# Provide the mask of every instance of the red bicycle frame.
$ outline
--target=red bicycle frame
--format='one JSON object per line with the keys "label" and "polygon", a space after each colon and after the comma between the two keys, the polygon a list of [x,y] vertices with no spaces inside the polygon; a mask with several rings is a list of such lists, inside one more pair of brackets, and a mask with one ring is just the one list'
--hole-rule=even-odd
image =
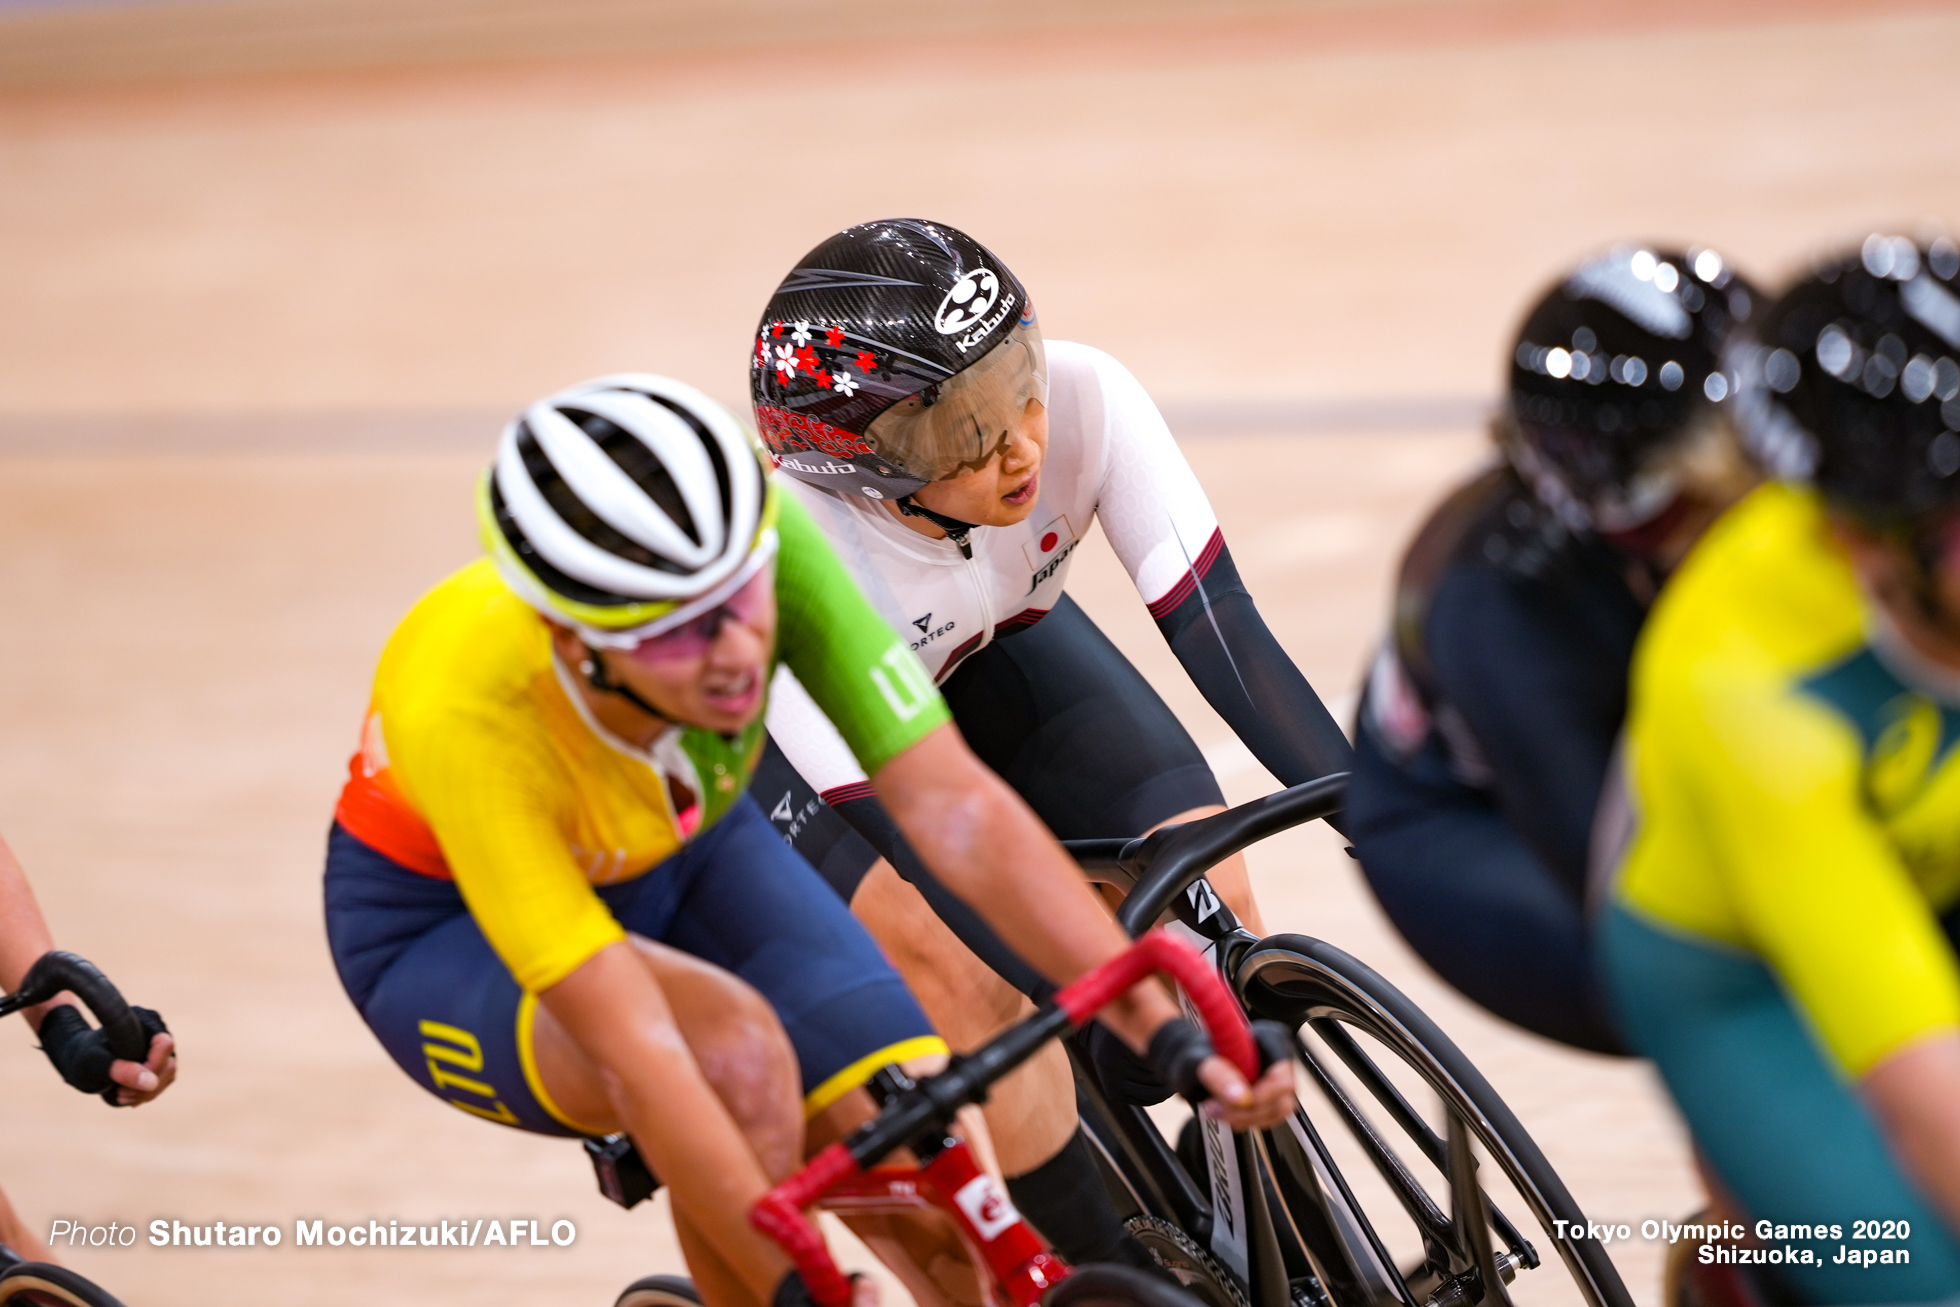
{"label": "red bicycle frame", "polygon": [[[957,1226],[995,1303],[1005,1307],[1036,1307],[1048,1289],[1067,1277],[1070,1268],[1020,1216],[999,1184],[978,1166],[965,1142],[945,1135],[958,1108],[984,1100],[986,1089],[1052,1039],[1081,1025],[1145,977],[1160,971],[1182,986],[1217,1049],[1251,1081],[1258,1075],[1258,1057],[1245,1017],[1218,975],[1192,949],[1157,930],[1137,939],[1129,949],[1061,990],[1050,1005],[891,1101],[879,1116],[844,1141],[830,1145],[753,1205],[749,1219],[791,1256],[819,1307],[850,1307],[850,1287],[804,1209],[820,1202],[834,1210],[936,1208]],[[908,1145],[929,1156],[921,1167],[887,1167],[874,1165],[895,1149]]]}

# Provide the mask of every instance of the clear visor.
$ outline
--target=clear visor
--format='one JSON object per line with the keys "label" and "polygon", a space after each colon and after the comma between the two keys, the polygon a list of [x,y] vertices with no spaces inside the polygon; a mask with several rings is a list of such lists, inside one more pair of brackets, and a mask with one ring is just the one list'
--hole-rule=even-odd
{"label": "clear visor", "polygon": [[905,471],[926,481],[944,480],[988,465],[1020,427],[1029,403],[1048,403],[1048,378],[1044,347],[1038,326],[1032,321],[1017,326],[1002,343],[948,380],[897,403],[878,416],[865,431],[866,440],[878,454]]}

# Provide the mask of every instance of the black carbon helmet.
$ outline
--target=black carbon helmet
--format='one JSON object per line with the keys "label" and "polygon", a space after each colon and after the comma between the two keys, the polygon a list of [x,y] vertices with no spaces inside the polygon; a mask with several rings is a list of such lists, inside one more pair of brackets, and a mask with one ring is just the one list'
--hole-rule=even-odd
{"label": "black carbon helmet", "polygon": [[918,395],[930,407],[948,382],[1016,336],[1033,341],[1031,353],[1045,389],[1045,368],[1026,290],[998,258],[972,238],[947,225],[915,219],[890,219],[853,226],[824,241],[798,261],[770,298],[758,327],[751,364],[751,395],[760,436],[785,472],[829,490],[897,500],[946,473],[946,458],[868,432],[881,414]]}
{"label": "black carbon helmet", "polygon": [[1731,332],[1757,310],[1759,298],[1717,252],[1620,245],[1586,261],[1554,285],[1532,309],[1521,327],[1512,357],[1504,444],[1514,464],[1538,494],[1576,529],[1626,530],[1660,513],[1677,493],[1655,466],[1656,458],[1730,403],[1733,382],[1723,363]]}
{"label": "black carbon helmet", "polygon": [[1744,434],[1769,469],[1782,476],[1812,480],[1829,501],[1880,530],[1909,529],[1960,504],[1960,298],[1960,247],[1947,237],[1921,242],[1902,236],[1873,234],[1861,244],[1821,259],[1768,309],[1755,332],[1758,344],[1741,362]]}

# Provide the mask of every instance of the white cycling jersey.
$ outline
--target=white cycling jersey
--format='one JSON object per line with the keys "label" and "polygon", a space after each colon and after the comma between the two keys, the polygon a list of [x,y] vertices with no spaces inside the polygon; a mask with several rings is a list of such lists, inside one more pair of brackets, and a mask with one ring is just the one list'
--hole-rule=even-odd
{"label": "white cycling jersey", "polygon": [[[970,561],[950,539],[932,539],[909,529],[880,502],[829,493],[787,476],[785,486],[805,503],[875,608],[906,637],[936,682],[944,682],[964,658],[998,637],[1038,621],[1062,596],[1071,554],[1096,519],[1154,617],[1182,602],[1223,541],[1210,505],[1154,403],[1134,376],[1110,355],[1083,345],[1051,340],[1046,346],[1049,375],[1049,440],[1035,509],[1021,524],[972,530]],[[836,792],[866,781],[846,745],[786,670],[780,670],[772,690],[767,727],[792,765],[827,801],[849,796]]]}

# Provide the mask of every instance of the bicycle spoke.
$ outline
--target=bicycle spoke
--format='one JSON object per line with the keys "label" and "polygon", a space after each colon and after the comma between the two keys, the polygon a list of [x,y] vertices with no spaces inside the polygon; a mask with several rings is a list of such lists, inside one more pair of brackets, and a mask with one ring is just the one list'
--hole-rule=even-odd
{"label": "bicycle spoke", "polygon": [[1264,1160],[1285,1202],[1301,1244],[1315,1264],[1315,1271],[1338,1304],[1359,1300],[1371,1303],[1395,1302],[1414,1307],[1413,1301],[1382,1240],[1357,1201],[1304,1109],[1297,1110],[1284,1126],[1261,1132]]}
{"label": "bicycle spoke", "polygon": [[1358,1045],[1345,1028],[1333,1018],[1311,1018],[1308,1023],[1423,1151],[1434,1166],[1443,1171],[1447,1166],[1446,1148],[1443,1141]]}
{"label": "bicycle spoke", "polygon": [[[1445,1143],[1385,1076],[1340,1023],[1330,1018],[1313,1018],[1307,1022],[1331,1048],[1440,1171],[1447,1175],[1449,1162]],[[1535,1269],[1540,1262],[1535,1250],[1496,1204],[1487,1204],[1488,1216],[1507,1248],[1526,1269]],[[1454,1112],[1446,1102],[1445,1107],[1455,1122]]]}
{"label": "bicycle spoke", "polygon": [[1429,1249],[1432,1263],[1453,1239],[1449,1220],[1388,1145],[1379,1132],[1296,1034],[1295,1045],[1299,1057],[1335,1110],[1346,1122],[1350,1131],[1421,1232],[1425,1246]]}
{"label": "bicycle spoke", "polygon": [[1448,1127],[1448,1173],[1450,1182],[1453,1220],[1467,1260],[1477,1270],[1482,1290],[1480,1302],[1502,1307],[1512,1307],[1492,1244],[1484,1197],[1476,1173],[1477,1167],[1472,1140],[1467,1128],[1456,1112],[1450,1109]]}

